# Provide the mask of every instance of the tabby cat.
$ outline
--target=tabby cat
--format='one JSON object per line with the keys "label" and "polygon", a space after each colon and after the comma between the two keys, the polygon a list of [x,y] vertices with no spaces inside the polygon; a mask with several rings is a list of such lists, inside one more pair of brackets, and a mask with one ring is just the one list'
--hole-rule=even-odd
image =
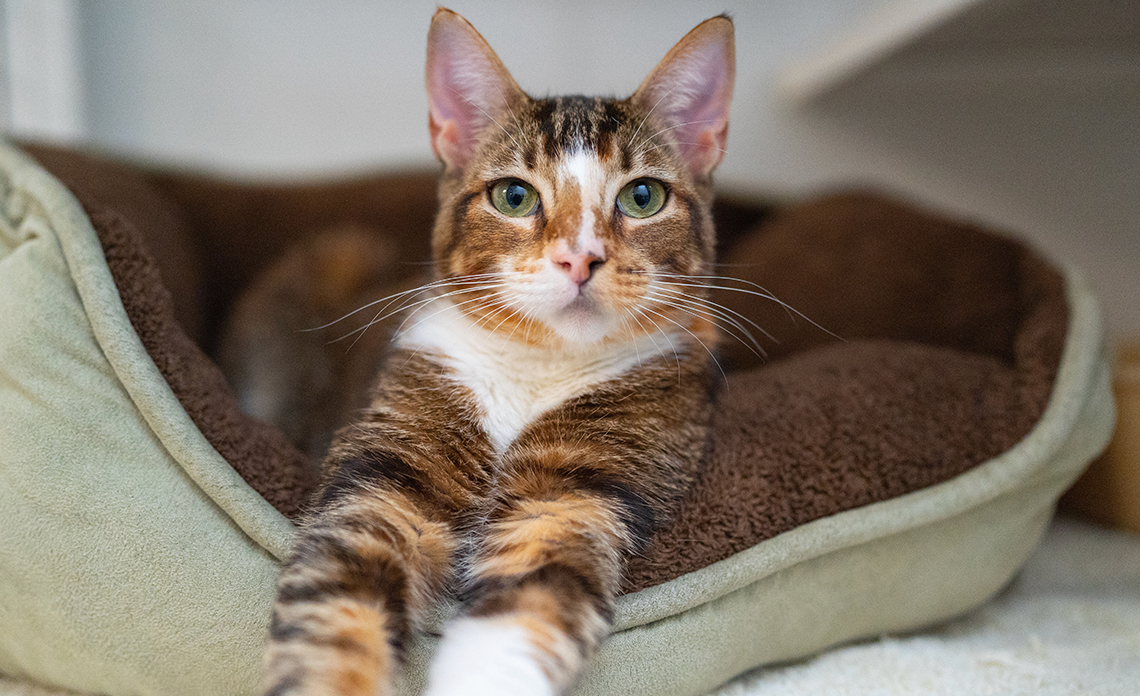
{"label": "tabby cat", "polygon": [[711,175],[724,153],[734,74],[733,25],[724,15],[704,21],[672,48],[631,97],[622,100],[576,96],[534,99],[521,90],[484,39],[459,15],[441,8],[433,17],[428,38],[426,77],[432,149],[443,164],[433,239],[433,282],[376,304],[382,315],[405,308],[365,409],[334,436],[298,541],[280,577],[265,661],[265,694],[391,694],[404,650],[434,605],[448,595],[460,600],[458,615],[446,625],[427,680],[429,694],[561,694],[572,688],[585,662],[608,634],[626,560],[643,550],[655,529],[668,521],[702,458],[710,414],[710,390],[719,378],[711,359],[716,339],[715,316],[701,306],[714,255]]}

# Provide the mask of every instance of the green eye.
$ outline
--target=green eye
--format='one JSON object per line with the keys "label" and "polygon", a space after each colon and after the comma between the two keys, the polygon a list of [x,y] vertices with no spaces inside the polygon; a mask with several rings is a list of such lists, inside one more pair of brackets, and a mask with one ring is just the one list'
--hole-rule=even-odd
{"label": "green eye", "polygon": [[634,218],[647,218],[659,212],[664,205],[666,198],[666,192],[662,183],[652,179],[637,179],[624,187],[617,196],[618,208],[625,214]]}
{"label": "green eye", "polygon": [[491,191],[491,201],[498,211],[510,217],[525,217],[535,210],[539,199],[537,191],[530,185],[518,179],[506,179],[495,184]]}

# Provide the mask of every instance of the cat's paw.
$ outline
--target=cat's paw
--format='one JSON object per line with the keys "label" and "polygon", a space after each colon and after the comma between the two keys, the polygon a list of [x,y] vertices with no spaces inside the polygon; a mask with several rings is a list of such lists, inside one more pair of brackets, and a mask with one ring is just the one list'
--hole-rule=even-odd
{"label": "cat's paw", "polygon": [[425,696],[453,696],[457,694],[470,696],[555,696],[556,690],[539,663],[539,651],[533,644],[524,628],[506,619],[494,618],[462,618],[451,623],[446,630],[431,666]]}

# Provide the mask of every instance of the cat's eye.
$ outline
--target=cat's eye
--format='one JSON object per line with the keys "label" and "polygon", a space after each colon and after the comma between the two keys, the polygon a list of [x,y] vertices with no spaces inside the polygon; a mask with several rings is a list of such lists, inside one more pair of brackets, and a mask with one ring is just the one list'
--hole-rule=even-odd
{"label": "cat's eye", "polygon": [[516,179],[506,179],[495,184],[491,190],[491,202],[498,211],[510,217],[523,217],[529,215],[536,209],[539,199],[537,191],[530,185],[523,181]]}
{"label": "cat's eye", "polygon": [[625,186],[618,194],[617,203],[620,210],[625,214],[634,218],[647,218],[659,212],[665,204],[666,192],[663,183],[653,179],[637,179]]}

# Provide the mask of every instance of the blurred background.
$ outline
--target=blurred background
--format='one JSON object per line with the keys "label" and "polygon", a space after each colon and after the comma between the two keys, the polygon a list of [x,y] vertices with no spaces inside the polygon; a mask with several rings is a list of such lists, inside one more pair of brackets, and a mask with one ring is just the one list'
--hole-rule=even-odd
{"label": "blurred background", "polygon": [[[678,38],[704,18],[728,10],[737,22],[738,75],[728,150],[718,181],[728,191],[791,195],[853,183],[876,186],[912,200],[1028,236],[1054,258],[1083,267],[1099,290],[1113,337],[1140,337],[1140,1],[1118,0],[753,0],[737,2],[606,0],[563,2],[455,0],[452,8],[467,16],[497,50],[522,87],[536,95],[571,92],[628,94]],[[0,119],[8,133],[90,146],[130,158],[256,179],[300,179],[395,167],[431,165],[422,77],[426,30],[435,5],[433,1],[203,0],[153,3],[140,0],[4,0]]]}

